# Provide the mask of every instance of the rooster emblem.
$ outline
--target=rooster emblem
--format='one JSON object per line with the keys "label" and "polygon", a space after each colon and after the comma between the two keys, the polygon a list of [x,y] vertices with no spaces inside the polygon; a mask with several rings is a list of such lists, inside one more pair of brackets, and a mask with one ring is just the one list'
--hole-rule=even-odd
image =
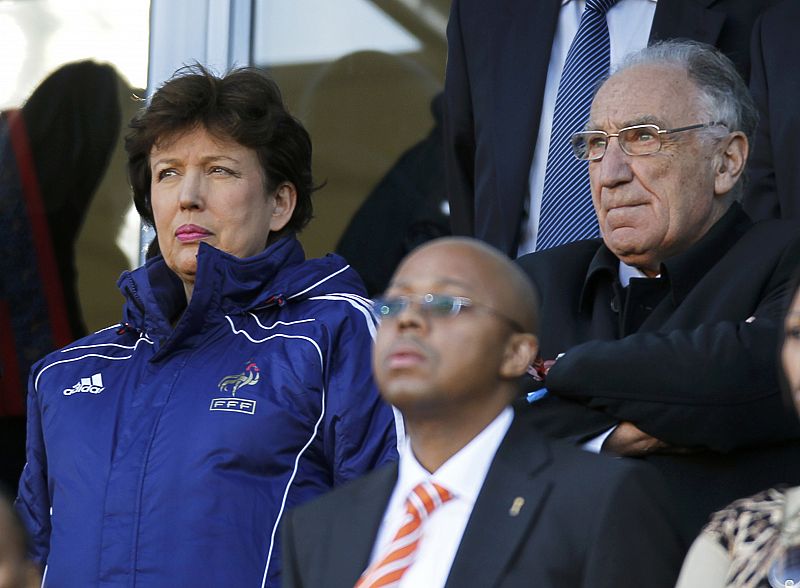
{"label": "rooster emblem", "polygon": [[220,391],[224,392],[228,392],[235,397],[237,392],[241,387],[254,385],[258,383],[260,378],[260,371],[257,365],[251,361],[245,367],[244,371],[240,374],[230,375],[225,377],[220,381],[218,386]]}

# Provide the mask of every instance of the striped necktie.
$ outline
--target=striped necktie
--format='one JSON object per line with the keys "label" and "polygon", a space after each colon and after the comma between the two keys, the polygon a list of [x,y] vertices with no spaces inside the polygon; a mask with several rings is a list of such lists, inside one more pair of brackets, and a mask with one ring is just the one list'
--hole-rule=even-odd
{"label": "striped necktie", "polygon": [[608,74],[610,65],[610,39],[605,14],[618,0],[587,0],[577,32],[569,49],[558,88],[550,139],[536,245],[536,250],[546,249],[577,240],[599,236],[599,230],[591,198],[586,161],[579,160],[571,153],[570,138],[573,133],[580,131],[588,118],[592,97],[599,81]]}
{"label": "striped necktie", "polygon": [[365,570],[357,582],[354,588],[373,588],[397,586],[404,574],[413,564],[419,542],[422,535],[422,525],[437,508],[454,497],[449,491],[429,480],[417,485],[408,496],[405,503],[406,513],[403,523],[387,547],[383,556]]}

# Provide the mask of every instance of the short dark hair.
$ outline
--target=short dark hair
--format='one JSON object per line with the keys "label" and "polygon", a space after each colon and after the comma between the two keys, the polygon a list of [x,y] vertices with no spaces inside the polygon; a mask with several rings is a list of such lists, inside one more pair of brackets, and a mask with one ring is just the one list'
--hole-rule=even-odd
{"label": "short dark hair", "polygon": [[270,241],[290,231],[299,232],[313,217],[311,194],[315,190],[311,169],[312,147],[310,137],[301,123],[289,113],[283,102],[279,87],[266,73],[255,68],[236,68],[221,76],[215,75],[199,63],[180,69],[154,93],[148,105],[133,118],[125,141],[129,179],[133,190],[136,209],[147,224],[155,227],[151,201],[150,151],[160,141],[201,126],[218,139],[232,140],[255,151],[265,174],[267,192],[271,193],[283,182],[292,182],[297,192],[297,202],[292,217],[284,229],[270,236]]}

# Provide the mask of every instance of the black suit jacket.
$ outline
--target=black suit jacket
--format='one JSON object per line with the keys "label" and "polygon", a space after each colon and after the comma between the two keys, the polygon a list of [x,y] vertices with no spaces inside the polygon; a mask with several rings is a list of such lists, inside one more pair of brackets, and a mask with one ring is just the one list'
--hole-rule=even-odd
{"label": "black suit jacket", "polygon": [[800,1],[789,0],[767,11],[758,20],[753,29],[751,91],[759,108],[760,120],[749,164],[749,182],[744,201],[745,209],[754,219],[779,218],[800,219],[800,174],[797,169],[800,158],[800,108],[797,103],[800,92],[800,46],[793,39],[800,20]]}
{"label": "black suit jacket", "polygon": [[800,423],[780,391],[777,352],[782,313],[788,302],[791,280],[800,262],[800,227],[787,221],[767,221],[754,225],[736,203],[701,241],[662,264],[662,280],[633,280],[626,290],[618,284],[618,259],[598,240],[582,241],[525,256],[517,260],[541,292],[540,352],[545,360],[564,353],[547,374],[546,385],[551,394],[529,407],[540,426],[554,436],[583,442],[621,421],[630,421],[649,434],[672,445],[693,450],[690,455],[654,455],[646,458],[663,472],[682,515],[679,521],[685,538],[694,537],[709,514],[735,499],[779,483],[800,484]]}
{"label": "black suit jacket", "polygon": [[[445,85],[444,138],[447,188],[453,234],[476,236],[515,258],[519,243],[520,228],[528,195],[528,177],[539,126],[548,65],[561,2],[557,0],[453,0],[448,29],[448,57]],[[650,32],[650,41],[672,38],[689,38],[717,46],[734,60],[746,80],[749,75],[749,40],[753,22],[759,13],[775,0],[659,0]]]}
{"label": "black suit jacket", "polygon": [[[446,584],[450,588],[472,587],[603,588],[673,587],[684,549],[669,521],[670,513],[658,475],[644,466],[588,454],[542,437],[530,422],[517,415],[494,458],[463,535]],[[316,587],[351,588],[368,564],[371,550],[397,477],[397,464],[384,468],[290,513],[283,523],[283,584],[285,588]],[[525,502],[516,517],[509,512],[513,502],[521,497]]]}

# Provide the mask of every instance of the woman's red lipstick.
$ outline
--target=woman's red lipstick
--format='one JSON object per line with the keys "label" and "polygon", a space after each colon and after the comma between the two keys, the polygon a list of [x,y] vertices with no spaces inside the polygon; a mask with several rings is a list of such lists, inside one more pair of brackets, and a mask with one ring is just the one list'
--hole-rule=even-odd
{"label": "woman's red lipstick", "polygon": [[200,226],[192,224],[186,224],[180,226],[175,232],[176,238],[182,242],[189,242],[198,241],[211,235],[212,233],[208,230]]}

